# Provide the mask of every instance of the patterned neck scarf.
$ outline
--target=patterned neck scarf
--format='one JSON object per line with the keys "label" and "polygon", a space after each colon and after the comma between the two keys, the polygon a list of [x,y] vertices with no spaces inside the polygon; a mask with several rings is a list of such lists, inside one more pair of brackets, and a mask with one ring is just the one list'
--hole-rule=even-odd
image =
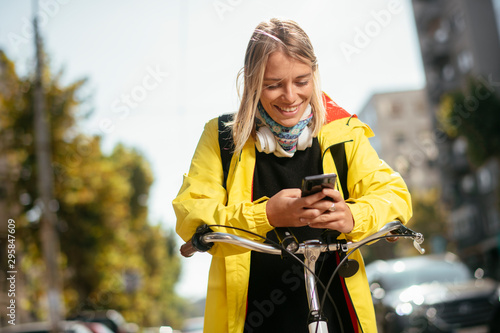
{"label": "patterned neck scarf", "polygon": [[292,154],[296,152],[298,139],[304,128],[308,125],[311,120],[313,116],[312,112],[303,119],[298,122],[295,126],[291,127],[286,127],[278,123],[271,118],[265,110],[261,103],[259,101],[258,106],[259,114],[265,123],[263,123],[261,119],[257,118],[257,124],[258,128],[267,125],[270,129],[279,144],[283,149],[285,151]]}

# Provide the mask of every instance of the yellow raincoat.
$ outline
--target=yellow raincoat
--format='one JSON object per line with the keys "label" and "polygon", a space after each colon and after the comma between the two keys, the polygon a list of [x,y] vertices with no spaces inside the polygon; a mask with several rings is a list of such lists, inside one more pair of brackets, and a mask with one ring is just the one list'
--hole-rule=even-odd
{"label": "yellow raincoat", "polygon": [[[267,198],[260,198],[252,202],[252,187],[255,163],[255,141],[250,137],[241,153],[233,155],[227,179],[227,196],[223,184],[223,174],[218,139],[218,119],[212,119],[206,125],[195,152],[188,174],[184,176],[182,187],[172,203],[177,217],[176,231],[187,242],[200,224],[218,224],[236,226],[264,236],[273,228],[269,223],[266,216]],[[355,222],[354,229],[348,234],[341,234],[349,241],[358,241],[377,231],[387,222],[397,219],[405,223],[410,219],[412,213],[410,195],[402,178],[380,159],[369,143],[368,137],[374,136],[372,130],[357,118],[345,117],[331,121],[322,127],[318,139],[322,152],[326,152],[322,162],[324,173],[338,173],[328,147],[344,141],[348,168],[347,186],[349,194],[348,204]],[[206,304],[204,333],[220,333],[224,332],[239,333],[243,331],[245,321],[248,285],[250,270],[250,251],[233,245],[218,243],[209,251],[213,256],[210,270]],[[376,332],[375,316],[362,257],[358,250],[350,257],[360,262],[360,269],[354,276],[344,279],[362,332]],[[338,114],[347,113],[330,100],[326,105],[330,120],[338,118]],[[229,228],[220,231],[249,236]]]}

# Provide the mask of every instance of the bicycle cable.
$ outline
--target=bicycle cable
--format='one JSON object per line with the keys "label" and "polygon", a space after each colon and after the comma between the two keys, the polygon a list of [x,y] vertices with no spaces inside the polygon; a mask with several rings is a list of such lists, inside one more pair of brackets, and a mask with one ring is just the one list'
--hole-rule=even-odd
{"label": "bicycle cable", "polygon": [[[336,314],[342,333],[344,330],[342,320],[339,313],[332,296],[329,291],[331,285],[335,276],[340,268],[350,256],[352,254],[363,246],[378,240],[397,237],[412,238],[414,235],[404,235],[400,234],[396,235],[386,235],[375,238],[367,242],[365,242],[355,247],[349,252],[346,255],[339,263],[332,274],[326,285],[320,280],[318,275],[314,272],[298,257],[292,252],[280,244],[266,237],[245,229],[233,226],[214,224],[206,226],[211,227],[226,228],[241,231],[262,239],[280,249],[288,254],[302,265],[306,269],[311,273],[312,273],[316,281],[324,290],[324,294],[321,299],[319,310],[323,309],[327,297],[333,305],[336,312]],[[317,325],[316,331],[320,328]]]}
{"label": "bicycle cable", "polygon": [[213,227],[220,227],[227,228],[240,231],[245,232],[252,235],[257,237],[263,239],[278,248],[284,251],[301,264],[305,268],[311,273],[313,274],[317,282],[319,282],[321,287],[325,289],[325,285],[320,281],[318,276],[310,269],[307,266],[303,261],[292,252],[284,247],[280,244],[266,237],[245,229],[233,226],[219,225],[213,224],[215,225],[208,225],[206,226]]}
{"label": "bicycle cable", "polygon": [[[206,225],[209,227],[218,227],[227,228],[244,232],[265,240],[266,241],[284,251],[297,261],[306,269],[313,275],[316,281],[323,289],[325,293],[323,297],[327,297],[333,305],[336,312],[337,317],[341,322],[341,319],[334,301],[332,297],[324,283],[320,280],[318,275],[314,272],[298,257],[292,252],[280,244],[266,237],[245,229],[237,227],[232,226],[212,224],[213,225]],[[319,309],[320,313],[324,302],[320,304]]]}
{"label": "bicycle cable", "polygon": [[[411,238],[415,236],[411,235],[403,235],[397,234],[399,235],[386,235],[378,237],[373,239],[368,242],[365,242],[353,248],[350,252],[346,253],[346,256],[341,260],[332,274],[326,286],[328,289],[333,281],[333,279],[338,272],[339,268],[344,264],[346,260],[348,260],[349,256],[359,249],[363,246],[378,240],[397,237],[400,237]],[[320,308],[322,308],[326,300],[326,296],[323,296],[320,303]]]}

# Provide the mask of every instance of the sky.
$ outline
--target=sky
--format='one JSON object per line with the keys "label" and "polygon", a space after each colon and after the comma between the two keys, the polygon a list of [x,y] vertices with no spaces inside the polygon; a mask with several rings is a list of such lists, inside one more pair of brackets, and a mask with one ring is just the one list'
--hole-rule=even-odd
{"label": "sky", "polygon": [[[94,109],[92,117],[80,126],[84,133],[102,135],[103,149],[109,152],[119,142],[138,149],[151,164],[155,180],[148,200],[151,223],[160,223],[167,229],[175,228],[175,216],[171,203],[180,188],[183,174],[188,173],[190,161],[205,123],[220,114],[237,111],[238,105],[236,82],[238,72],[242,66],[246,46],[253,30],[258,23],[273,17],[289,18],[297,22],[311,38],[318,59],[323,91],[350,113],[358,113],[373,93],[419,89],[426,85],[410,0],[313,0],[309,1],[283,0],[39,0],[41,33],[53,72],[62,71],[63,82],[70,83],[84,78],[88,80],[81,93],[89,97],[83,106]],[[33,30],[30,23],[33,13],[33,0],[0,0],[0,47],[15,63],[19,74],[23,75],[34,69]],[[197,254],[192,258],[182,259],[183,271],[177,290],[180,295],[193,299],[202,298],[206,292],[210,254]]]}

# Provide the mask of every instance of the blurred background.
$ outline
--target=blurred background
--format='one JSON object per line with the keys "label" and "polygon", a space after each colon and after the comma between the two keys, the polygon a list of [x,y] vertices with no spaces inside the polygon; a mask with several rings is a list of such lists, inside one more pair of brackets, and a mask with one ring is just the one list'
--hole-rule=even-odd
{"label": "blurred background", "polygon": [[[165,325],[179,330],[186,318],[202,316],[210,256],[204,253],[184,260],[177,253],[182,241],[175,233],[175,217],[171,203],[178,191],[205,122],[220,114],[235,111],[238,106],[236,79],[250,35],[259,22],[276,16],[296,20],[310,36],[318,56],[322,87],[338,104],[370,125],[377,136],[371,140],[381,157],[403,175],[413,195],[414,207],[413,229],[424,233],[429,253],[454,252],[472,271],[481,268],[487,277],[500,280],[499,156],[500,152],[500,0],[382,0],[340,1],[146,0],[142,1],[52,0],[0,1],[0,326],[8,326],[10,274],[15,274],[15,323],[45,320],[54,315],[53,306],[63,318],[79,316],[82,312],[111,309],[122,315],[130,331]],[[415,254],[400,241],[396,246],[379,244],[363,251],[367,262]],[[38,12],[37,34],[33,19]]]}

